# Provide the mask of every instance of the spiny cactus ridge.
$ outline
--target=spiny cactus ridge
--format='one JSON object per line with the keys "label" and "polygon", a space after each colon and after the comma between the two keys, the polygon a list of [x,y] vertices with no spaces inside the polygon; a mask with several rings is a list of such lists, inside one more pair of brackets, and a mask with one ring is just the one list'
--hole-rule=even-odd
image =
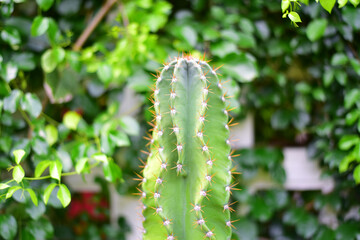
{"label": "spiny cactus ridge", "polygon": [[149,147],[148,158],[143,170],[143,176],[139,178],[142,186],[140,192],[143,205],[143,240],[173,240],[230,239],[232,223],[230,219],[231,204],[229,202],[229,198],[236,184],[231,184],[231,177],[234,172],[232,168],[232,159],[229,136],[229,110],[226,104],[227,98],[223,85],[216,73],[216,69],[212,69],[204,59],[200,60],[189,55],[183,55],[164,65],[162,71],[157,76],[152,100],[154,109],[154,116],[152,133],[149,137]]}

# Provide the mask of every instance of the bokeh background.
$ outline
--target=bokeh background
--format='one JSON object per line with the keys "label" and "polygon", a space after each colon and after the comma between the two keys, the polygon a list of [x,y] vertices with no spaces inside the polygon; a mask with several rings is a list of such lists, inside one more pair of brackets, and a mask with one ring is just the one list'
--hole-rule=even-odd
{"label": "bokeh background", "polygon": [[[74,239],[79,240],[122,239],[133,240],[141,230],[137,225],[140,219],[136,196],[138,184],[136,173],[140,172],[141,159],[146,160],[146,141],[144,137],[151,126],[146,123],[152,119],[150,98],[153,75],[171,58],[186,53],[206,57],[214,67],[224,66],[220,69],[230,100],[231,114],[239,124],[232,129],[232,144],[235,151],[234,166],[241,174],[234,176],[241,190],[233,192],[234,239],[250,240],[257,239],[293,240],[302,239],[329,240],[360,240],[360,133],[360,9],[348,4],[340,9],[336,4],[331,15],[313,0],[297,10],[302,20],[297,29],[288,19],[282,19],[281,2],[272,0],[133,0],[104,1],[88,0],[0,0],[0,45],[0,182],[6,183],[13,176],[7,170],[14,163],[12,153],[14,149],[25,149],[26,155],[21,164],[27,177],[34,176],[36,167],[42,162],[59,160],[63,173],[72,172],[80,160],[99,152],[111,160],[102,168],[89,169],[88,165],[81,170],[83,177],[75,175],[61,178],[71,191],[71,204],[64,209],[54,190],[46,206],[42,198],[49,184],[57,181],[49,179],[23,181],[23,188],[33,188],[39,205],[35,207],[28,192],[17,191],[5,201],[7,189],[0,189],[0,239]],[[93,18],[103,11],[103,18],[94,23]],[[93,27],[93,31],[83,38],[79,36]]]}

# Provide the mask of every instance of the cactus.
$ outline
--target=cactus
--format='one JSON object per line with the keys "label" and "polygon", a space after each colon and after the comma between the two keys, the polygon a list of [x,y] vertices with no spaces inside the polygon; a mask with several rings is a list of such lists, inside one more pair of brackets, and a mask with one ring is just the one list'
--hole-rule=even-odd
{"label": "cactus", "polygon": [[148,158],[143,170],[141,197],[143,204],[143,240],[191,240],[214,239],[226,240],[231,238],[231,230],[232,224],[230,217],[231,205],[228,201],[234,185],[230,185],[232,173],[229,134],[228,111],[223,86],[216,73],[217,72],[204,61],[188,55],[176,58],[165,66],[157,77],[153,97],[154,117],[152,133],[149,138],[149,147]]}

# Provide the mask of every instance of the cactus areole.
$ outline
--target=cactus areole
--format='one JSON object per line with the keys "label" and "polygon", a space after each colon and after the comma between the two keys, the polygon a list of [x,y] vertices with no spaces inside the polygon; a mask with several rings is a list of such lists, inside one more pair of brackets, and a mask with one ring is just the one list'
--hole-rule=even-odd
{"label": "cactus areole", "polygon": [[192,240],[213,239],[226,240],[231,238],[231,222],[230,217],[231,205],[228,201],[234,185],[231,185],[232,161],[230,153],[228,115],[225,92],[215,70],[204,61],[188,55],[176,58],[165,66],[157,77],[153,95],[154,115],[152,134],[149,146],[150,150],[146,165],[143,171],[141,195],[143,206],[143,240]]}

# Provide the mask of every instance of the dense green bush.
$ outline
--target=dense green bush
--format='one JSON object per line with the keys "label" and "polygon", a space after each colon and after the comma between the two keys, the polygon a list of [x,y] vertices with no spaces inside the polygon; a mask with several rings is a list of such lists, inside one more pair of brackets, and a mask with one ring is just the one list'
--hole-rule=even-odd
{"label": "dense green bush", "polygon": [[[199,55],[205,52],[215,66],[225,65],[221,69],[229,94],[236,97],[230,104],[237,109],[231,113],[239,120],[249,112],[254,112],[256,131],[256,148],[240,150],[241,156],[234,159],[243,174],[237,177],[242,185],[242,191],[234,193],[234,220],[235,232],[240,239],[256,239],[260,237],[274,239],[355,239],[359,237],[359,208],[360,150],[360,92],[359,88],[360,66],[359,53],[360,10],[348,4],[339,9],[336,4],[331,15],[312,0],[298,12],[303,23],[297,29],[282,18],[282,10],[279,2],[262,0],[246,1],[215,0],[177,1],[115,1],[106,16],[89,36],[82,47],[75,44],[101,7],[100,1],[64,0],[11,1],[1,1],[0,44],[0,138],[1,198],[12,197],[0,203],[0,237],[7,239],[52,239],[60,224],[54,216],[65,214],[59,208],[69,203],[70,195],[60,176],[76,173],[86,174],[92,165],[102,164],[105,178],[115,183],[117,191],[123,194],[135,192],[136,183],[132,179],[134,171],[139,171],[137,157],[142,157],[138,150],[146,147],[141,137],[147,128],[145,123],[151,119],[149,95],[152,82],[150,75],[158,68],[168,55],[175,56],[184,51]],[[278,189],[250,192],[244,183],[259,171],[267,172],[281,185],[286,178],[282,165],[281,146],[308,146],[309,155],[323,167],[323,176],[335,178],[335,189],[325,196],[319,191],[294,192]],[[126,112],[120,112],[126,89],[135,90],[139,105]],[[114,230],[108,226],[93,225],[90,235],[99,240],[104,235],[111,239]],[[25,155],[22,159],[13,157],[13,150],[24,149]],[[48,206],[44,205],[43,196],[54,187],[54,191],[49,197]],[[44,179],[35,181],[45,170]],[[39,205],[35,209],[32,200]],[[341,6],[345,1],[338,1]]]}

